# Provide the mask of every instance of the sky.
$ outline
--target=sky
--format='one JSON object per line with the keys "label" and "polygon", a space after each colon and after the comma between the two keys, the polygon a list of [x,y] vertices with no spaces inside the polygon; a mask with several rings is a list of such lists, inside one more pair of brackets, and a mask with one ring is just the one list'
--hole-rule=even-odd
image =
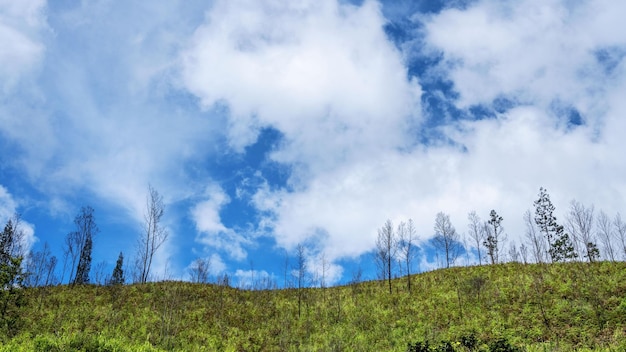
{"label": "sky", "polygon": [[[468,213],[475,210],[485,221],[493,208],[503,217],[508,245],[525,242],[523,213],[532,208],[541,186],[547,189],[556,207],[557,218],[562,220],[572,199],[610,214],[625,213],[626,191],[626,98],[626,3],[610,0],[476,0],[434,1],[256,0],[88,1],[0,0],[0,222],[20,212],[28,246],[39,251],[46,242],[61,259],[65,235],[74,229],[73,220],[82,205],[93,206],[100,231],[95,239],[93,263],[112,270],[120,250],[131,261],[141,230],[149,185],[162,195],[166,206],[163,224],[171,235],[155,257],[154,278],[189,279],[188,267],[196,258],[210,258],[212,275],[226,273],[243,285],[252,277],[267,277],[282,285],[285,258],[294,259],[296,246],[304,244],[311,274],[318,271],[322,254],[330,263],[329,282],[347,282],[359,266],[369,278],[375,277],[371,256],[378,230],[388,218],[395,223],[413,219],[422,248],[418,270],[429,270],[441,265],[430,246],[436,213],[448,213],[458,233],[467,234]],[[465,261],[476,261],[471,247]]]}

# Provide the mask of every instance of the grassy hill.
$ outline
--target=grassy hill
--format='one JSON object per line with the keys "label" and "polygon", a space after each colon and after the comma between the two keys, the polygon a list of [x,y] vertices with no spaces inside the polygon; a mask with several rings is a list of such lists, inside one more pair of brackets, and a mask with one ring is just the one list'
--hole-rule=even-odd
{"label": "grassy hill", "polygon": [[[223,286],[173,282],[164,282],[113,287],[89,286],[72,287],[64,286],[27,289],[18,335],[4,340],[0,351],[168,351],[392,351],[425,351],[426,342],[432,351],[512,351],[517,349],[531,351],[568,351],[575,350],[626,351],[626,263],[571,263],[544,265],[525,265],[513,263],[489,266],[460,267],[424,273],[413,277],[411,293],[406,290],[406,278],[395,279],[393,295],[381,282],[373,281],[324,289],[320,288],[248,291]],[[303,300],[299,316],[298,294]]]}

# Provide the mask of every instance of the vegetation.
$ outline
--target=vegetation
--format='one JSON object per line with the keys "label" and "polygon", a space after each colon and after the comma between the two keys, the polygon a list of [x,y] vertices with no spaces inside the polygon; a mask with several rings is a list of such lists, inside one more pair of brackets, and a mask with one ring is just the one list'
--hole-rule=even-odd
{"label": "vegetation", "polygon": [[[435,220],[434,235],[430,242],[436,252],[445,258],[445,269],[418,274],[413,265],[419,251],[417,231],[410,220],[395,227],[389,219],[379,230],[373,257],[378,269],[379,281],[362,282],[360,267],[347,286],[326,287],[329,264],[324,253],[316,253],[321,267],[312,275],[309,265],[311,254],[305,245],[298,244],[293,266],[286,253],[284,289],[277,289],[276,283],[265,277],[238,289],[231,287],[228,273],[222,273],[210,284],[210,259],[198,257],[189,269],[191,282],[152,282],[150,271],[153,257],[169,234],[160,223],[164,208],[162,197],[150,186],[146,204],[145,224],[131,269],[132,285],[127,285],[123,255],[120,251],[113,273],[105,278],[101,266],[96,266],[94,280],[90,276],[94,235],[98,232],[92,207],[83,207],[75,219],[76,230],[66,235],[61,280],[54,274],[57,262],[46,242],[42,251],[25,253],[21,245],[24,235],[20,228],[18,216],[8,221],[0,236],[0,351],[366,351],[453,352],[480,351],[501,352],[524,351],[626,351],[626,263],[615,259],[622,254],[626,260],[626,226],[618,213],[613,220],[601,211],[594,221],[593,209],[573,201],[566,217],[566,227],[558,223],[547,191],[541,187],[533,218],[529,210],[524,216],[527,241],[518,248],[511,242],[508,257],[502,252],[507,236],[502,225],[503,218],[493,209],[484,223],[474,211],[468,215],[468,236],[476,245],[479,265],[487,258],[491,265],[453,267],[459,255],[472,250],[452,225],[449,215],[439,211]],[[536,264],[529,264],[529,249]],[[68,266],[70,270],[68,281],[63,280]],[[290,268],[293,282],[286,280]]]}
{"label": "vegetation", "polygon": [[517,263],[443,269],[412,276],[412,291],[408,292],[405,278],[392,280],[393,295],[388,293],[388,280],[364,282],[341,287],[321,288],[266,290],[240,290],[223,285],[182,282],[164,282],[128,285],[96,286],[92,285],[23,288],[25,303],[22,307],[22,329],[15,337],[4,335],[0,351],[184,351],[340,351],[344,350],[409,351],[568,351],[572,350],[623,351],[626,346],[626,262],[572,262],[528,265]]}

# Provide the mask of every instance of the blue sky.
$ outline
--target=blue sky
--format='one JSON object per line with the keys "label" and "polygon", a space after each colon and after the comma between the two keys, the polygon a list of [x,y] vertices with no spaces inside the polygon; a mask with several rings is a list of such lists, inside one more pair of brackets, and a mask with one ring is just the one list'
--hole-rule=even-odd
{"label": "blue sky", "polygon": [[21,1],[0,1],[0,220],[5,221],[13,212],[21,212],[30,245],[37,251],[47,241],[60,259],[64,236],[73,229],[73,219],[82,205],[93,206],[100,232],[95,241],[94,264],[105,262],[109,272],[121,250],[130,262],[141,228],[148,184],[164,196],[169,239],[156,258],[154,277],[184,278],[194,258],[211,258],[213,274],[226,272],[243,283],[254,269],[255,277],[270,276],[282,284],[284,259],[301,243],[305,244],[312,274],[318,269],[321,253],[330,261],[333,282],[348,281],[356,267],[363,265],[366,277],[374,278],[370,255],[378,229],[388,218],[396,223],[413,218],[426,256],[420,256],[421,271],[439,266],[428,245],[437,212],[446,212],[459,233],[467,232],[467,214],[473,210],[486,219],[491,208],[503,216],[509,245],[525,241],[523,213],[532,207],[540,186],[548,189],[562,219],[572,198],[612,214],[624,212],[626,127],[626,41],[624,23],[626,6],[614,1],[494,1],[301,1],[239,0],[147,2],[143,1]]}

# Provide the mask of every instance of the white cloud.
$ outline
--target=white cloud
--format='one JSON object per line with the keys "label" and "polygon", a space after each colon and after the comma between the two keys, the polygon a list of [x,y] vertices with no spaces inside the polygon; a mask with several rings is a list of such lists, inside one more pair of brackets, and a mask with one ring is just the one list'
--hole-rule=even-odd
{"label": "white cloud", "polygon": [[0,79],[3,80],[0,92],[9,90],[16,84],[21,76],[36,68],[37,64],[41,61],[45,49],[41,41],[41,32],[47,28],[44,14],[45,0],[27,0],[21,1],[1,0],[0,5],[0,41],[2,45],[0,49]]}
{"label": "white cloud", "polygon": [[[486,220],[490,209],[495,209],[505,218],[504,225],[510,240],[520,244],[524,239],[523,212],[531,208],[540,186],[547,187],[560,214],[564,214],[569,200],[575,198],[585,203],[595,203],[614,212],[619,211],[626,196],[626,183],[621,178],[626,166],[619,155],[625,148],[622,135],[626,105],[617,97],[625,95],[625,73],[623,60],[608,74],[594,56],[594,50],[617,45],[624,48],[623,37],[615,36],[616,28],[625,27],[610,18],[609,13],[622,11],[621,5],[598,7],[590,1],[572,9],[557,1],[509,3],[482,1],[466,10],[447,10],[426,20],[426,50],[440,48],[450,65],[441,69],[448,74],[461,94],[460,107],[481,103],[490,104],[495,97],[506,96],[524,103],[492,119],[475,121],[452,121],[440,130],[459,146],[435,144],[401,151],[377,145],[375,153],[364,147],[358,154],[345,156],[332,140],[321,138],[324,142],[317,155],[307,158],[303,152],[297,162],[316,165],[316,157],[342,161],[327,170],[314,169],[309,178],[297,179],[295,191],[260,189],[254,200],[256,206],[269,214],[267,220],[280,246],[291,248],[309,238],[317,238],[332,258],[358,255],[372,248],[377,230],[388,217],[396,222],[413,217],[422,240],[432,237],[434,217],[439,210],[449,214],[458,232],[466,233],[467,213],[474,210]],[[585,125],[570,127],[552,104],[556,101],[574,106],[582,114]],[[276,152],[293,154],[302,153],[297,142],[289,145],[290,150]],[[302,138],[319,137],[307,130]],[[355,142],[350,133],[345,133],[345,141]],[[381,138],[387,137],[386,131],[381,131]],[[325,151],[327,145],[333,152]]]}
{"label": "white cloud", "polygon": [[191,217],[195,224],[196,229],[199,234],[196,239],[198,242],[216,249],[224,250],[233,258],[237,260],[242,260],[246,258],[247,254],[243,246],[251,242],[234,230],[226,227],[221,221],[220,212],[223,206],[231,202],[228,196],[217,184],[212,184],[207,187],[204,196],[205,200],[197,203],[191,210]]}
{"label": "white cloud", "polygon": [[338,197],[336,204],[326,203],[325,197],[341,191],[340,187],[328,188],[328,182],[341,182],[342,174],[352,172],[355,165],[369,168],[370,161],[385,157],[388,151],[403,146],[410,140],[405,131],[418,115],[415,111],[419,104],[420,88],[415,82],[408,82],[400,54],[386,38],[382,27],[384,23],[378,4],[370,1],[359,7],[339,4],[335,1],[308,1],[287,4],[268,1],[218,1],[207,15],[206,23],[198,29],[191,44],[182,61],[184,85],[199,97],[206,108],[222,103],[229,107],[229,142],[238,150],[254,141],[261,126],[271,126],[282,132],[285,144],[271,155],[272,160],[294,166],[290,185],[303,192],[292,194],[261,189],[254,198],[255,205],[270,215],[260,223],[272,226],[279,245],[289,248],[321,228],[331,234],[326,245],[334,246],[330,255],[334,260],[339,253],[357,254],[369,247],[369,243],[350,245],[354,238],[343,240],[337,230],[349,228],[347,234],[353,234],[363,227],[362,214],[353,213],[353,219],[340,218],[335,208],[346,202],[354,204],[367,197],[357,189],[347,197]]}
{"label": "white cloud", "polygon": [[235,272],[234,276],[237,280],[237,286],[244,289],[255,289],[274,288],[276,284],[276,279],[273,274],[268,273],[264,270],[256,270],[252,269],[248,270],[243,270],[239,269]]}
{"label": "white cloud", "polygon": [[546,105],[556,99],[565,101],[586,112],[593,110],[601,101],[599,94],[607,88],[605,74],[594,55],[597,50],[626,45],[626,39],[618,34],[623,26],[622,18],[626,13],[626,6],[610,1],[587,1],[577,2],[553,0],[539,2],[530,0],[511,2],[485,0],[472,4],[467,10],[449,9],[424,20],[426,27],[426,43],[442,51],[456,90],[460,93],[460,106],[490,102],[501,95],[509,96],[524,102]]}
{"label": "white cloud", "polygon": [[[0,185],[0,231],[2,231],[9,220],[14,218],[17,213],[18,205],[17,201],[13,197],[4,186]],[[35,226],[21,218],[19,220],[19,226],[18,230],[21,230],[23,234],[22,243],[22,249],[26,252],[30,251],[35,242],[38,240],[35,234]]]}
{"label": "white cloud", "polygon": [[[351,155],[355,149],[366,148],[370,150],[403,144],[404,136],[399,132],[414,107],[419,96],[419,87],[406,81],[406,71],[402,64],[401,56],[387,40],[382,29],[384,22],[377,4],[370,1],[359,7],[340,5],[335,1],[304,1],[296,3],[240,0],[236,1],[217,1],[207,16],[206,23],[196,31],[194,38],[182,61],[184,85],[201,99],[203,106],[210,107],[224,102],[230,109],[230,144],[238,150],[255,141],[260,126],[273,126],[283,133],[290,145],[274,156],[277,161],[293,162],[304,157],[324,167],[328,162],[337,162],[332,158],[320,158],[320,148],[327,152],[340,150]],[[324,144],[319,143],[320,138],[325,140]]]}

